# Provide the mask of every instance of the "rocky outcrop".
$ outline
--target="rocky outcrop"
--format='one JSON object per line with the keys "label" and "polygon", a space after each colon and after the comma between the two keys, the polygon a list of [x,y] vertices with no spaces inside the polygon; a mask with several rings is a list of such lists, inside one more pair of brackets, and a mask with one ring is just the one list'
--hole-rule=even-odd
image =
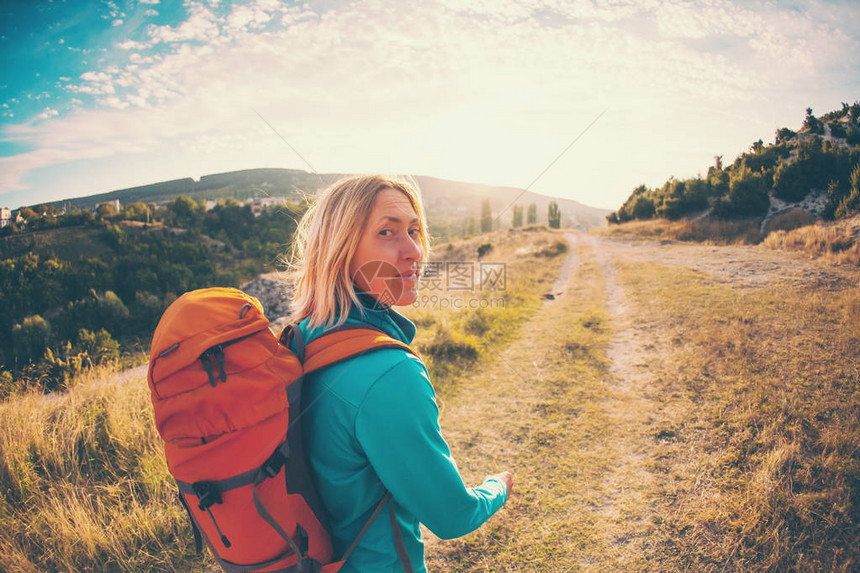
{"label": "rocky outcrop", "polygon": [[266,274],[262,274],[240,287],[246,293],[257,298],[263,306],[266,315],[270,321],[272,330],[278,332],[290,321],[290,301],[292,297],[293,287],[291,283],[285,279],[282,273],[274,272]]}

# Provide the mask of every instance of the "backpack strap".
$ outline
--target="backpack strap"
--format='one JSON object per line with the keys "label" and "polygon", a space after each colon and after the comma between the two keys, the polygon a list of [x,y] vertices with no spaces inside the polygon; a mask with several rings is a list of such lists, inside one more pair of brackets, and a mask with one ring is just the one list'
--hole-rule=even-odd
{"label": "backpack strap", "polygon": [[344,553],[340,560],[345,562],[357,546],[361,539],[369,529],[373,522],[382,510],[384,506],[391,498],[391,493],[386,491],[386,493],[377,505],[372,514],[368,519],[362,529],[358,534],[349,547]]}
{"label": "backpack strap", "polygon": [[328,331],[304,347],[304,358],[303,362],[305,374],[334,364],[350,358],[385,348],[398,348],[406,351],[420,358],[419,354],[411,346],[393,338],[381,331],[362,325],[343,325],[342,327]]}
{"label": "backpack strap", "polygon": [[[306,345],[301,331],[297,323],[290,323],[282,332],[279,338],[282,345],[290,347],[291,341],[295,341],[295,352],[303,365],[304,374],[324,368],[350,358],[385,348],[396,348],[404,350],[421,359],[420,354],[409,345],[393,338],[380,330],[366,325],[346,324],[328,331]],[[361,530],[340,559],[341,563],[346,561],[387,503],[389,503],[390,518],[397,554],[405,573],[414,573],[404,542],[403,536],[395,516],[393,499],[390,492],[386,492]]]}
{"label": "backpack strap", "polygon": [[405,545],[400,527],[396,520],[393,499],[389,507],[390,521],[394,536],[396,550],[399,558],[404,569],[405,573],[414,573]]}

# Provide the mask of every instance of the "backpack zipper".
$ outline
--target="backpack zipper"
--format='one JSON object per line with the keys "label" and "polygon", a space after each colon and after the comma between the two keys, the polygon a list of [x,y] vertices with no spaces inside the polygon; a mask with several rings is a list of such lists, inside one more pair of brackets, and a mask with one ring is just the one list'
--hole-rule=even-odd
{"label": "backpack zipper", "polygon": [[209,348],[202,353],[199,358],[208,377],[211,386],[215,387],[217,383],[215,372],[215,366],[218,370],[218,376],[223,383],[227,382],[227,375],[225,367],[225,363],[224,348],[240,342],[257,334],[262,331],[259,331],[225,342],[215,345]]}

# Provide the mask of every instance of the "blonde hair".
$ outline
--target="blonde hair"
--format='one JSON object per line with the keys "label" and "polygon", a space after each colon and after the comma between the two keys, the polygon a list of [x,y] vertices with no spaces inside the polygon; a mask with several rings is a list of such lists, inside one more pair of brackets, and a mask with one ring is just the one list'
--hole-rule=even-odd
{"label": "blonde hair", "polygon": [[343,325],[353,304],[361,309],[349,272],[350,264],[370,216],[377,195],[383,190],[389,188],[402,192],[409,200],[419,220],[420,237],[425,259],[429,254],[429,238],[423,202],[416,182],[411,178],[365,175],[344,178],[322,191],[315,202],[302,217],[295,234],[289,266],[295,289],[293,296],[292,317],[297,321],[309,318],[309,327]]}

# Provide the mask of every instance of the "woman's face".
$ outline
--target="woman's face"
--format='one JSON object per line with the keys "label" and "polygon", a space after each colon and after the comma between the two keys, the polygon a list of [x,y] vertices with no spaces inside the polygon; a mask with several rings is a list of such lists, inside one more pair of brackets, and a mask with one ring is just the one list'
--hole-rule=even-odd
{"label": "woman's face", "polygon": [[350,275],[356,285],[378,301],[389,306],[402,306],[411,304],[416,300],[418,274],[424,253],[421,243],[421,233],[418,217],[407,196],[398,190],[387,188],[378,193],[368,220],[349,268]]}

